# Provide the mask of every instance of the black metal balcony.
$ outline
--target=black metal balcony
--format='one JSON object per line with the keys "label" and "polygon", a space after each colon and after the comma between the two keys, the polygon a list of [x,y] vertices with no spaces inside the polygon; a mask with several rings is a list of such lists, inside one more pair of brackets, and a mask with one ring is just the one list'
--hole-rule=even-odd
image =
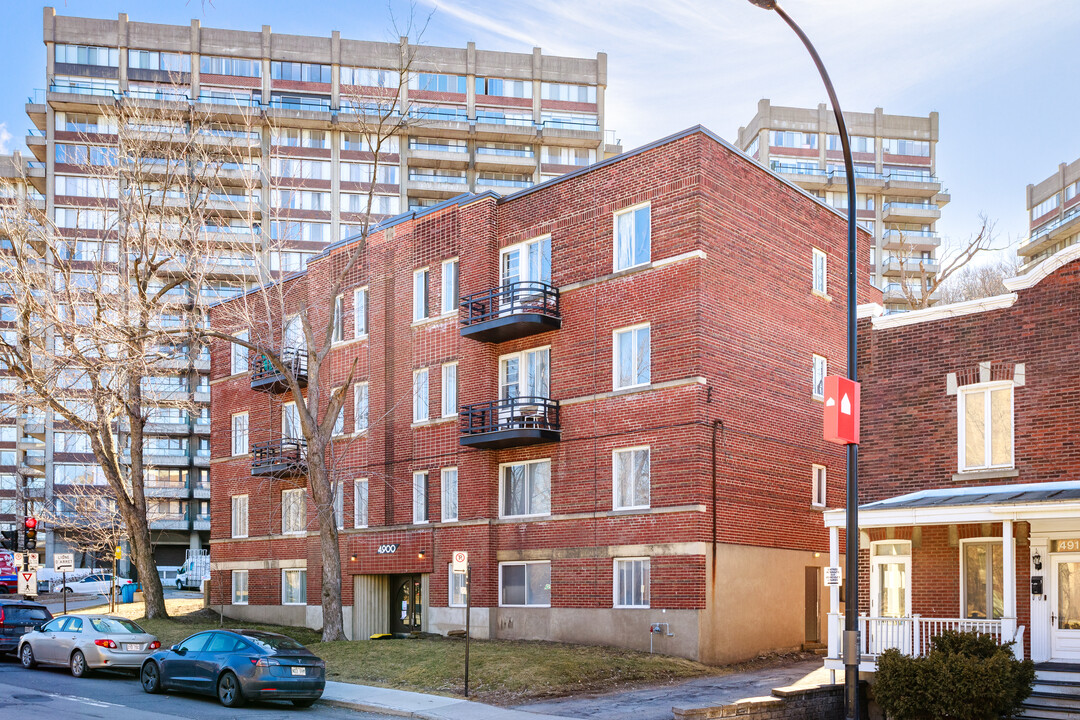
{"label": "black metal balcony", "polygon": [[460,307],[461,336],[485,342],[502,342],[561,328],[561,319],[558,288],[542,282],[522,281],[505,284],[494,289],[462,297]]}
{"label": "black metal balcony", "polygon": [[[275,394],[286,391],[289,387],[288,377],[276,368],[265,355],[258,355],[251,363],[250,385],[251,389]],[[307,353],[305,348],[296,349],[288,348],[281,353],[281,361],[302,388],[307,386]]]}
{"label": "black metal balcony", "polygon": [[307,449],[305,440],[296,438],[284,438],[277,440],[252,444],[251,476],[293,477],[306,475],[307,471],[306,453]]}
{"label": "black metal balcony", "polygon": [[495,449],[559,441],[561,437],[560,402],[545,397],[525,396],[461,406],[460,415],[461,436],[459,441],[462,446]]}

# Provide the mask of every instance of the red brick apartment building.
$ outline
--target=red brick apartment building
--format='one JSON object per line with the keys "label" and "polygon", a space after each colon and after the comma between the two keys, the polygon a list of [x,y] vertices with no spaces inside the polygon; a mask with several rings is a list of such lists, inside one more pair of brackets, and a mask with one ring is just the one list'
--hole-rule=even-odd
{"label": "red brick apartment building", "polygon": [[[1080,417],[1080,248],[1074,245],[1045,260],[1028,273],[1007,281],[1009,294],[862,321],[860,356],[863,419],[860,464],[861,593],[863,670],[874,671],[877,655],[890,646],[917,655],[927,651],[931,637],[946,628],[971,629],[1018,641],[1016,652],[1039,662],[1071,663],[1080,672],[1080,444],[1073,439]],[[830,614],[829,667],[841,667],[841,618]],[[845,524],[843,509],[825,512],[826,524],[835,535]]]}
{"label": "red brick apartment building", "polygon": [[[355,358],[360,378],[335,445],[347,633],[357,639],[379,632],[447,631],[464,626],[463,577],[450,570],[451,552],[467,550],[473,571],[473,627],[480,637],[545,639],[646,648],[716,663],[825,638],[826,610],[818,595],[829,543],[822,510],[843,503],[843,451],[821,441],[821,382],[829,364],[843,372],[845,343],[844,217],[698,127],[505,198],[491,193],[467,195],[385,222],[373,235],[340,303],[345,322],[326,387],[340,383]],[[212,518],[213,601],[234,617],[321,627],[319,548],[302,471],[271,469],[248,453],[250,444],[280,441],[292,431],[284,394],[230,362],[230,346],[219,341],[212,351]],[[345,240],[311,261],[289,297],[319,296],[349,243]],[[233,415],[247,413],[248,434],[234,447]],[[867,269],[869,235],[860,234],[862,273]],[[212,324],[226,316],[224,304],[212,312]],[[312,303],[331,313],[333,297]],[[865,300],[881,300],[869,284]]]}

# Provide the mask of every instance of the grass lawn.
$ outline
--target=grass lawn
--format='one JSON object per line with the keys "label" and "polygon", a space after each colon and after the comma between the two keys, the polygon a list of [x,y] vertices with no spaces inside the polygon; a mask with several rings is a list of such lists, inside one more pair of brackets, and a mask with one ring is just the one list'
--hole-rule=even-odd
{"label": "grass lawn", "polygon": [[[748,666],[718,668],[675,657],[611,648],[533,641],[472,641],[470,649],[470,695],[480,700],[500,704],[512,704],[548,697],[617,690],[632,686],[660,684],[707,675],[725,674]],[[226,618],[223,626],[259,628],[291,636],[327,661],[327,679],[423,692],[460,696],[463,691],[464,665],[464,640],[441,638],[322,643],[318,632],[303,628],[242,624]],[[203,607],[200,599],[171,599],[166,601],[171,617],[167,620],[145,620],[143,603],[119,604],[116,614],[134,619],[167,647],[198,631],[221,627],[219,615]],[[782,662],[785,658],[771,657],[752,662],[752,666]],[[75,610],[79,613],[103,612],[102,608]]]}

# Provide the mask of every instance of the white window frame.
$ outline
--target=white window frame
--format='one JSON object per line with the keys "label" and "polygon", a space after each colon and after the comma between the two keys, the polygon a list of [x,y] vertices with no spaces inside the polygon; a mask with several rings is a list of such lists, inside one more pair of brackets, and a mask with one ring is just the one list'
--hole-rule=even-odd
{"label": "white window frame", "polygon": [[824,400],[824,380],[828,373],[828,369],[827,358],[816,354],[812,354],[812,379],[811,398],[818,400]]}
{"label": "white window frame", "polygon": [[[974,472],[1010,469],[1015,468],[1015,390],[1013,381],[994,381],[963,386],[957,389],[957,418],[958,424],[957,433],[958,443],[957,447],[959,472]],[[1009,451],[1010,459],[1007,464],[992,464],[992,427],[991,392],[1002,389],[1009,389],[1009,412],[1010,420]],[[966,464],[966,406],[967,396],[978,393],[984,394],[984,410],[985,434],[984,447],[984,464],[976,466]]]}
{"label": "white window frame", "polygon": [[441,262],[441,314],[446,315],[456,313],[458,309],[459,265],[459,259],[457,257]]}
{"label": "white window frame", "polygon": [[[617,272],[647,265],[651,262],[652,251],[651,220],[651,202],[646,201],[621,209],[613,214],[612,226],[613,232],[613,272]],[[620,266],[619,257],[619,231],[618,226],[620,217],[629,213],[633,214],[645,207],[649,208],[649,250],[647,259],[633,262],[625,266]],[[632,222],[636,223],[636,217]],[[636,235],[636,225],[634,229]]]}
{"label": "white window frame", "polygon": [[[506,274],[506,257],[513,252],[518,252],[518,283],[543,283],[552,286],[552,263],[551,238],[550,234],[546,234],[500,249],[499,267],[500,285],[507,285],[510,281]],[[543,257],[543,250],[537,252],[540,260],[539,276],[533,276],[534,269],[528,260],[530,247],[539,245],[542,249],[546,245],[548,252],[548,257]],[[530,285],[522,285],[520,294],[528,296]],[[546,261],[547,267],[543,267]]]}
{"label": "white window frame", "polygon": [[231,497],[231,529],[230,538],[247,538],[249,531],[249,495],[243,494],[241,495],[235,495]]}
{"label": "white window frame", "polygon": [[[442,468],[440,474],[440,493],[441,497],[440,510],[442,522],[453,522],[458,520],[460,511],[458,503],[460,496],[458,482],[459,476],[457,467],[449,467],[447,468]],[[447,480],[449,473],[453,473],[453,506],[455,511],[452,516],[448,514],[449,484]]]}
{"label": "white window frame", "polygon": [[[354,480],[354,528],[368,528],[369,483],[367,478],[359,478]],[[363,493],[360,492],[360,486],[363,486]]]}
{"label": "white window frame", "polygon": [[[613,593],[613,608],[632,608],[641,609],[650,607],[651,597],[651,558],[647,557],[618,557],[613,559],[613,581],[612,585]],[[619,570],[620,563],[626,563],[629,562],[642,562],[648,570],[648,574],[649,578],[645,590],[648,596],[643,604],[624,604],[620,603],[623,588],[620,585],[619,579],[620,575]]]}
{"label": "white window frame", "polygon": [[[248,372],[249,368],[249,351],[247,347],[233,343],[230,345],[230,367],[231,375],[236,375]],[[238,339],[249,340],[250,331],[246,330],[236,334]]]}
{"label": "white window frame", "polygon": [[[307,604],[306,591],[306,568],[284,568],[281,572],[281,599],[282,605],[298,606]],[[298,586],[301,590],[303,596],[300,601],[286,601],[286,585],[285,576],[290,573],[299,573],[301,580]]]}
{"label": "white window frame", "polygon": [[[519,519],[537,517],[546,517],[551,515],[552,487],[551,458],[502,463],[498,467],[498,481],[499,487],[498,500],[499,504],[497,517],[509,519]],[[548,497],[548,509],[543,512],[534,512],[518,515],[510,515],[504,514],[505,502],[505,478],[504,474],[505,468],[518,465],[532,465],[542,463],[549,463],[548,480],[549,484]]]}
{"label": "white window frame", "polygon": [[[231,570],[231,587],[232,605],[249,605],[249,579],[249,570]],[[238,580],[239,576],[243,578],[243,601],[237,599]]]}
{"label": "white window frame", "polygon": [[[528,603],[527,591],[528,587],[528,570],[526,569],[526,604],[512,604],[504,603],[503,598],[503,589],[502,580],[504,567],[510,566],[547,565],[549,568],[549,586],[550,584],[550,567],[551,563],[548,559],[541,561],[525,561],[503,562],[499,563],[498,582],[497,590],[499,607],[537,607],[546,608],[551,606],[550,601],[545,604],[532,604]],[[549,588],[549,597],[551,591]]]}
{"label": "white window frame", "polygon": [[412,483],[412,520],[413,524],[427,524],[429,520],[428,475],[428,471],[414,471]]}
{"label": "white window frame", "polygon": [[412,305],[413,303],[413,322],[417,322],[422,321],[428,318],[428,296],[430,284],[428,273],[428,267],[413,270]]}
{"label": "white window frame", "polygon": [[345,341],[345,325],[344,294],[339,294],[334,298],[333,307],[333,323],[331,344],[339,344]]}
{"label": "white window frame", "polygon": [[[303,431],[295,401],[290,401],[282,404],[281,419],[281,437],[284,439],[303,439]],[[286,423],[285,419],[287,416],[296,417],[296,435],[285,435]]]}
{"label": "white window frame", "polygon": [[[420,368],[413,371],[413,423],[421,423],[430,420],[430,391],[429,368]],[[420,379],[422,376],[423,382],[421,388]]]}
{"label": "white window frame", "polygon": [[[1000,537],[977,537],[961,539],[959,545],[959,587],[960,602],[958,618],[969,619],[966,613],[967,608],[966,557],[966,548],[968,544],[991,545],[1001,545],[1003,565],[1003,578],[1004,576],[1004,539]],[[992,589],[994,580],[992,574],[994,567],[991,547],[990,564],[991,575],[986,579],[988,594],[987,599],[990,616],[993,612],[992,599]],[[994,618],[990,617],[986,620],[999,620],[1002,618]],[[1015,537],[1013,543],[1015,553]]]}
{"label": "white window frame", "polygon": [[[345,434],[345,402],[343,402],[331,432],[332,437],[337,437]],[[333,388],[332,391],[336,390],[340,388]]]}
{"label": "white window frame", "polygon": [[354,339],[362,339],[367,338],[368,334],[368,287],[364,286],[355,290],[353,295],[354,307]]}
{"label": "white window frame", "polygon": [[811,505],[814,507],[825,507],[827,503],[827,470],[826,466],[818,464],[812,464],[812,472]]}
{"label": "white window frame", "polygon": [[458,365],[457,361],[442,364],[441,377],[441,416],[445,418],[450,417],[454,417],[458,415],[458,405],[457,401],[458,391],[458,376],[457,378]]}
{"label": "white window frame", "polygon": [[461,571],[455,572],[452,568],[452,564],[447,563],[448,573],[448,607],[467,607],[467,601],[455,602],[455,585],[459,582],[458,578],[460,578],[461,595],[464,596],[467,591],[466,579],[467,575],[466,571]]}
{"label": "white window frame", "polygon": [[[354,432],[357,433],[365,432],[369,426],[369,408],[370,402],[369,391],[369,383],[365,381],[356,383],[353,388],[354,398]],[[360,402],[362,397],[363,403]]]}
{"label": "white window frame", "polygon": [[[250,423],[249,412],[246,411],[238,413],[231,414],[230,432],[231,452],[232,457],[244,456],[250,453]],[[243,417],[243,424],[242,433],[238,433],[237,420]]]}
{"label": "white window frame", "polygon": [[344,483],[340,482],[336,482],[334,489],[333,510],[338,529],[344,529],[345,525],[344,512]]}
{"label": "white window frame", "polygon": [[[282,535],[302,535],[306,533],[306,499],[304,489],[298,488],[286,489],[281,491],[281,531]],[[287,523],[289,516],[286,511],[286,498],[287,494],[291,498],[299,497],[300,517],[300,528],[290,530]]]}
{"label": "white window frame", "polygon": [[812,248],[812,288],[813,292],[824,297],[827,297],[827,263],[828,257],[826,253],[817,248]]}
{"label": "white window frame", "polygon": [[[651,502],[651,447],[648,445],[635,446],[622,448],[617,448],[612,451],[612,506],[613,510],[624,510],[649,509]],[[650,481],[649,488],[650,502],[643,504],[638,504],[623,506],[619,505],[620,489],[620,479],[618,476],[618,463],[617,456],[623,453],[631,453],[631,459],[632,473],[633,471],[633,454],[642,451],[647,452],[648,458]]]}
{"label": "white window frame", "polygon": [[[652,383],[651,367],[652,363],[651,338],[651,323],[646,322],[614,330],[612,334],[612,356],[613,360],[612,369],[612,390],[620,390],[647,387]],[[619,386],[619,367],[621,363],[619,336],[625,333],[632,333],[632,352],[637,346],[637,331],[643,329],[649,329],[649,378],[645,383],[636,382],[626,385]]]}

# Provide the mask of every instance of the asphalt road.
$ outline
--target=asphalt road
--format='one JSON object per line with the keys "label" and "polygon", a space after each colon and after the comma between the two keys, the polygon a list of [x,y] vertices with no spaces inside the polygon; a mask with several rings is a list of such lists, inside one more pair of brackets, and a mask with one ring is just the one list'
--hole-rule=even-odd
{"label": "asphalt road", "polygon": [[305,710],[282,703],[250,703],[240,709],[228,709],[219,704],[215,698],[170,693],[158,695],[147,695],[132,675],[108,672],[98,672],[86,678],[73,678],[66,669],[56,668],[25,670],[13,657],[0,655],[0,705],[4,717],[62,718],[66,720],[98,719],[103,720],[174,720],[181,718],[204,720],[222,720],[236,718],[257,718],[261,720],[279,720],[305,718],[323,718],[337,720],[391,720],[389,716],[351,711],[317,704]]}

